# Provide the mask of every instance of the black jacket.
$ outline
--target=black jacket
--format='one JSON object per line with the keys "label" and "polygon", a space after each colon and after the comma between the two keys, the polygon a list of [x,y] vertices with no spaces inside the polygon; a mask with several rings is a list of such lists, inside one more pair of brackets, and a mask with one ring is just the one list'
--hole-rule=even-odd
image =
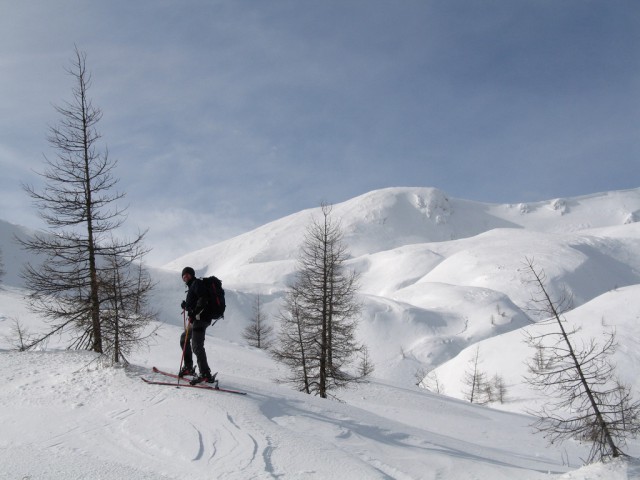
{"label": "black jacket", "polygon": [[192,321],[196,320],[199,314],[199,320],[209,322],[212,320],[212,316],[209,310],[208,305],[209,296],[204,283],[201,279],[193,278],[188,284],[188,290],[185,302],[188,315]]}

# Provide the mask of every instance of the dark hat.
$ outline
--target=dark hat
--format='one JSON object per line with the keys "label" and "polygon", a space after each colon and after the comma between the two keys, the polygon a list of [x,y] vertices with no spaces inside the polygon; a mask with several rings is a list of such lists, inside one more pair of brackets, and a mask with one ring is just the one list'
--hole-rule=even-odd
{"label": "dark hat", "polygon": [[184,268],[183,268],[181,276],[183,276],[188,273],[189,274],[193,277],[195,277],[195,272],[193,268],[191,267],[186,267]]}

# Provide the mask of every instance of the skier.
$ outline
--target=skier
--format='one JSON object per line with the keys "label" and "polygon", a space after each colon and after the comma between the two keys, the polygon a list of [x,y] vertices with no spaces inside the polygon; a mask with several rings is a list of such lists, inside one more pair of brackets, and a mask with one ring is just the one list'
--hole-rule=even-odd
{"label": "skier", "polygon": [[[182,271],[182,279],[188,288],[186,300],[182,302],[181,307],[188,314],[188,324],[180,339],[180,344],[184,358],[184,366],[180,369],[179,376],[191,375],[195,377],[190,383],[195,384],[203,382],[213,383],[215,379],[211,374],[204,345],[206,328],[211,324],[212,316],[207,307],[208,301],[205,286],[201,279],[196,278],[194,269],[186,266]],[[199,376],[195,376],[192,354],[196,356],[198,366]]]}

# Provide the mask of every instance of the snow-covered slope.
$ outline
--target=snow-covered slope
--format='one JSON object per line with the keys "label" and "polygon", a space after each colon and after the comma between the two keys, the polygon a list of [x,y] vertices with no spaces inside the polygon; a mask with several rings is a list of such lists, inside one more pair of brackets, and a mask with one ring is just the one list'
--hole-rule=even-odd
{"label": "snow-covered slope", "polygon": [[[351,257],[348,265],[361,273],[361,296],[364,307],[358,330],[359,339],[367,344],[376,367],[373,383],[340,393],[345,405],[308,398],[273,382],[279,368],[263,353],[246,347],[240,334],[250,318],[255,294],[260,294],[267,319],[275,324],[282,294],[294,271],[297,248],[316,209],[303,211],[181,258],[152,273],[157,285],[154,301],[165,324],[152,348],[136,355],[131,371],[92,368],[74,376],[73,371],[91,360],[87,355],[55,353],[64,339],[50,341],[51,354],[15,354],[8,351],[15,318],[25,322],[34,331],[44,327],[25,307],[19,267],[28,257],[12,242],[13,234],[30,232],[0,221],[0,242],[6,273],[0,301],[0,375],[12,379],[0,388],[4,429],[0,436],[0,472],[18,471],[39,478],[106,478],[244,478],[506,478],[557,478],[556,473],[577,465],[585,447],[569,444],[565,454],[547,446],[526,427],[530,419],[519,415],[541,400],[522,383],[523,361],[530,353],[522,340],[522,328],[538,328],[526,308],[531,293],[523,267],[527,257],[545,270],[552,293],[564,285],[573,294],[576,308],[567,317],[585,326],[584,333],[598,335],[605,324],[617,328],[620,347],[615,357],[624,378],[638,388],[636,374],[640,337],[637,327],[640,308],[640,189],[517,205],[493,205],[448,198],[442,191],[429,188],[394,188],[371,192],[333,207],[333,216],[341,222]],[[216,274],[224,280],[229,308],[225,319],[209,330],[207,344],[216,365],[229,385],[252,391],[248,399],[212,399],[203,392],[154,389],[135,378],[153,364],[175,371],[179,357],[177,341],[183,321],[178,307],[184,292],[178,273],[188,263],[201,275]],[[479,345],[484,369],[489,374],[500,373],[508,383],[509,401],[492,407],[513,412],[500,413],[438,396],[415,387],[419,375],[434,369],[447,395],[462,398],[462,380],[469,357]],[[568,474],[567,478],[636,478],[640,473],[636,463],[594,467]],[[630,453],[640,452],[637,442],[630,443]],[[193,418],[212,417],[204,425]],[[111,474],[101,477],[95,474],[102,469]],[[47,464],[56,475],[46,475]],[[19,417],[29,419],[21,428]]]}

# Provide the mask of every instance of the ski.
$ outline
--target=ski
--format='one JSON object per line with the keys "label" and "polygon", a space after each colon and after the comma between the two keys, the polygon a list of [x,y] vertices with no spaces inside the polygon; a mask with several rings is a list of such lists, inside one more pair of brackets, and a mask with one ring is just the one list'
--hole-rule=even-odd
{"label": "ski", "polygon": [[[154,366],[152,369],[153,372],[159,374],[176,379],[182,381],[190,382],[190,380],[184,377],[180,377],[179,375],[163,371]],[[217,371],[213,376],[215,378],[217,375]]]}
{"label": "ski", "polygon": [[189,383],[179,383],[169,382],[150,380],[144,377],[140,377],[144,382],[148,384],[169,386],[178,387],[176,388],[183,387],[201,389],[222,392],[233,394],[242,395],[247,395],[247,393],[245,392],[217,387],[215,387],[205,384],[206,385],[200,384],[192,385]]}
{"label": "ski", "polygon": [[153,372],[159,374],[178,380],[178,382],[167,382],[151,380],[141,377],[142,380],[149,384],[164,385],[168,386],[196,388],[211,390],[228,393],[242,395],[246,395],[246,392],[217,387],[217,382],[214,387],[213,384],[201,383],[191,385],[188,380],[175,374],[165,372],[153,367]]}

